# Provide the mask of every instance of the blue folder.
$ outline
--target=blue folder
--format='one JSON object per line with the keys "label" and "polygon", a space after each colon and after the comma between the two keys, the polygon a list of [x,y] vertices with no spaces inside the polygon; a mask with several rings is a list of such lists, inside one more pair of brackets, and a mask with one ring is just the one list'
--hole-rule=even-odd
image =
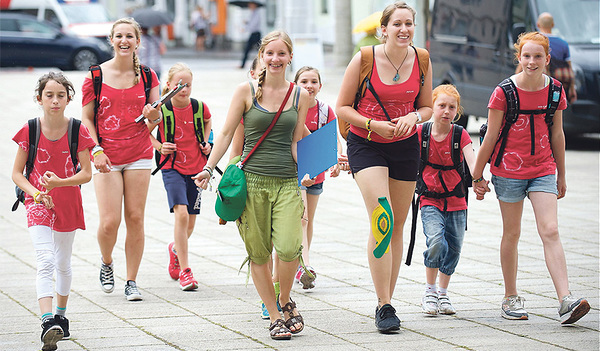
{"label": "blue folder", "polygon": [[304,174],[309,174],[310,178],[313,178],[325,171],[337,163],[337,121],[333,120],[299,141],[297,145],[298,181],[299,186]]}

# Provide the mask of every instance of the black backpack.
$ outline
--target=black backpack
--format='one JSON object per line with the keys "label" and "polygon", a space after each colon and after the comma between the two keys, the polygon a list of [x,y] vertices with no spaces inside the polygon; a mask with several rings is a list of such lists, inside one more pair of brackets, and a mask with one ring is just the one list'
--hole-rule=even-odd
{"label": "black backpack", "polygon": [[[164,141],[174,143],[175,123],[175,119],[172,102],[168,100],[161,106],[163,117],[163,129],[164,135],[161,135],[160,130],[157,134],[157,140],[162,143]],[[192,105],[194,124],[195,134],[199,144],[204,146],[206,142],[204,140],[204,106],[202,102],[192,98],[190,100]],[[154,176],[170,159],[173,166],[176,156],[176,152],[165,157],[165,159],[160,163],[161,154],[157,151],[155,151],[155,160],[157,167],[152,173]]]}
{"label": "black backpack", "polygon": [[[505,150],[508,133],[512,125],[517,121],[519,114],[524,114],[529,115],[529,120],[531,136],[531,155],[535,155],[535,126],[533,122],[534,115],[539,114],[545,114],[545,122],[548,127],[549,133],[549,137],[551,137],[551,128],[553,125],[553,118],[560,102],[562,91],[562,84],[559,82],[555,83],[554,79],[550,78],[548,93],[548,101],[545,109],[529,110],[521,110],[520,105],[518,91],[512,79],[506,78],[498,85],[502,90],[506,98],[507,109],[505,115],[505,122],[497,142],[501,143],[494,164],[497,168],[499,166]],[[480,127],[480,143],[482,143],[487,131],[487,122]]]}
{"label": "black backpack", "polygon": [[[101,138],[98,131],[97,119],[97,115],[100,103],[102,84],[103,79],[102,76],[102,71],[100,65],[91,65],[89,69],[91,73],[95,98],[94,113],[94,125],[99,143],[101,142]],[[146,103],[149,103],[150,93],[152,86],[152,73],[149,67],[144,65],[140,65],[140,69],[144,86],[144,90],[146,99]]]}
{"label": "black backpack", "polygon": [[[472,177],[465,160],[461,160],[461,155],[462,151],[461,144],[461,138],[463,131],[463,127],[456,124],[452,124],[451,149],[451,157],[453,165],[447,166],[431,163],[429,160],[429,150],[432,122],[427,122],[422,125],[419,170],[415,192],[417,196],[412,200],[412,215],[411,238],[407,254],[406,264],[410,265],[416,237],[416,223],[420,200],[422,196],[438,199],[444,199],[444,213],[447,209],[447,198],[455,196],[460,198],[465,197],[468,203],[468,187],[472,186]],[[429,190],[423,178],[423,171],[426,165],[438,170],[438,176],[444,192],[440,193]],[[450,191],[443,180],[442,172],[456,169],[462,180]]]}
{"label": "black backpack", "polygon": [[[29,133],[29,147],[28,156],[25,169],[25,176],[28,180],[33,169],[37,151],[41,131],[41,127],[39,118],[34,118],[29,120],[28,119]],[[68,141],[71,158],[76,173],[79,171],[79,163],[77,153],[79,138],[79,132],[81,121],[76,119],[71,118],[69,122],[68,133]],[[16,211],[20,202],[24,202],[25,194],[17,185],[15,188],[17,200],[15,202],[12,207],[12,211]]]}

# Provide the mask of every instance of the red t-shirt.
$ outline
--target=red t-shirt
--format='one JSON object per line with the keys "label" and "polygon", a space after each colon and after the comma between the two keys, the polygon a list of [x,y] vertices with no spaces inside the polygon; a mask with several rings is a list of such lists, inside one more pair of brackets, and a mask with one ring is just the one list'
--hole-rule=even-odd
{"label": "red t-shirt", "polygon": [[[322,110],[327,109],[327,120],[323,125],[332,121],[336,119],[334,112],[330,106],[321,102],[317,100],[317,104],[314,106],[308,109],[307,115],[306,119],[305,124],[311,133],[316,131],[319,127],[319,119],[320,115],[324,117],[323,113],[319,114],[320,107]],[[316,176],[315,184],[322,183],[325,179],[325,172],[324,172]],[[322,105],[322,107],[318,106]]]}
{"label": "red t-shirt", "polygon": [[[25,194],[25,206],[27,214],[27,227],[38,225],[47,226],[58,232],[69,232],[79,229],[85,230],[85,225],[81,194],[79,186],[53,188],[48,194],[52,197],[55,208],[47,210],[43,204],[36,204],[30,195]],[[45,190],[40,184],[40,179],[46,171],[51,171],[61,178],[72,177],[75,173],[70,154],[68,142],[68,133],[64,134],[60,139],[53,141],[47,139],[41,131],[33,169],[28,181],[39,190]],[[87,149],[91,149],[95,144],[89,133],[88,129],[82,124],[79,131],[78,152]],[[29,128],[27,124],[12,138],[26,153],[29,149]]]}
{"label": "red t-shirt", "polygon": [[[418,62],[415,56],[413,67],[410,77],[404,82],[399,84],[387,85],[381,82],[378,74],[376,60],[374,60],[373,70],[371,78],[371,83],[383,104],[391,119],[403,116],[415,111],[414,104],[419,92],[420,87],[420,83]],[[377,121],[387,121],[387,118],[381,107],[371,92],[367,89],[364,96],[361,98],[357,107],[357,111],[362,115]],[[374,132],[371,135],[371,139],[376,142],[383,143],[390,143],[409,138],[416,132],[416,127],[406,136],[389,139],[385,139]],[[350,130],[353,133],[365,139],[368,134],[367,128],[362,128],[351,125]]]}
{"label": "red t-shirt", "polygon": [[[172,168],[172,158],[169,159],[162,168],[164,170],[173,168],[183,175],[194,175],[200,172],[206,164],[207,159],[207,155],[202,153],[198,140],[195,134],[193,114],[193,109],[191,103],[186,107],[181,109],[173,106],[173,111],[175,119],[175,129],[174,136],[177,149],[174,165]],[[212,116],[206,104],[203,103],[203,118],[205,126]],[[164,123],[159,124],[159,132],[164,142]],[[161,162],[168,156],[162,155]]]}
{"label": "red t-shirt", "polygon": [[[556,165],[553,156],[549,136],[549,129],[545,122],[545,114],[534,115],[535,143],[535,154],[531,156],[531,136],[529,115],[520,114],[517,121],[512,125],[508,133],[504,154],[499,167],[493,166],[500,146],[500,141],[495,146],[490,169],[491,173],[497,176],[516,179],[530,179],[556,173]],[[545,109],[547,105],[549,84],[539,91],[525,91],[517,87],[519,98],[520,109],[527,110]],[[501,87],[496,87],[489,100],[488,108],[506,112],[506,99]],[[558,110],[564,110],[567,106],[565,93],[562,89]],[[504,119],[500,131],[505,123]],[[554,84],[558,84],[555,79]]]}
{"label": "red t-shirt", "polygon": [[[453,166],[451,145],[452,137],[452,129],[442,141],[437,141],[430,135],[429,152],[428,158],[431,163],[447,166]],[[429,166],[425,166],[422,177],[429,190],[441,193],[445,192],[438,175],[439,170],[433,168]],[[450,192],[460,183],[461,179],[459,173],[455,170],[442,171],[442,177],[447,188]],[[457,211],[467,209],[466,197],[461,198],[454,196],[447,198],[447,211]],[[444,206],[444,199],[433,199],[422,195],[420,202],[420,207],[429,205],[434,206],[443,212]],[[466,146],[472,143],[471,137],[465,129],[463,129],[460,142],[460,148],[461,150]],[[418,135],[420,142],[422,139],[422,123],[417,126]],[[465,159],[461,151],[461,161]]]}
{"label": "red t-shirt", "polygon": [[[143,159],[151,159],[153,155],[153,150],[148,129],[145,123],[136,123],[135,119],[140,116],[146,103],[143,81],[140,77],[138,84],[126,89],[117,89],[103,83],[102,87],[97,119],[97,132],[101,138],[101,145],[113,165],[121,165],[131,163]],[[85,78],[82,89],[82,106],[92,103],[95,98],[92,79]],[[160,84],[156,73],[152,70],[152,89]]]}

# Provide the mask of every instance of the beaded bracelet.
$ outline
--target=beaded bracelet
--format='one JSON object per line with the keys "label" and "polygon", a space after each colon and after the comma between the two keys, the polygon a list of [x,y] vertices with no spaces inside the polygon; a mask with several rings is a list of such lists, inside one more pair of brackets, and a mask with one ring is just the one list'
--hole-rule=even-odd
{"label": "beaded bracelet", "polygon": [[473,180],[473,183],[478,183],[484,180],[483,176],[477,179]]}
{"label": "beaded bracelet", "polygon": [[371,139],[371,132],[372,134],[371,125],[370,127],[372,119],[370,117],[366,122],[366,128],[368,132],[367,139],[369,142]]}
{"label": "beaded bracelet", "polygon": [[209,177],[212,177],[213,175],[213,170],[210,166],[206,165],[205,165],[203,169],[203,171],[207,171],[209,173]]}

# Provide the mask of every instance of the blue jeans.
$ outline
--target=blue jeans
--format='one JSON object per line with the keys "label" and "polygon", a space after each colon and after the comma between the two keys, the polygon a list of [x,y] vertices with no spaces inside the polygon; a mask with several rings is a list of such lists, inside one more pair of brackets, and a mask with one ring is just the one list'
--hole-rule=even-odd
{"label": "blue jeans", "polygon": [[429,268],[438,268],[441,273],[452,276],[458,263],[463,242],[466,222],[466,210],[452,211],[443,212],[434,206],[425,206],[421,208],[421,215],[424,233],[426,237],[427,248],[423,253],[425,266]]}

